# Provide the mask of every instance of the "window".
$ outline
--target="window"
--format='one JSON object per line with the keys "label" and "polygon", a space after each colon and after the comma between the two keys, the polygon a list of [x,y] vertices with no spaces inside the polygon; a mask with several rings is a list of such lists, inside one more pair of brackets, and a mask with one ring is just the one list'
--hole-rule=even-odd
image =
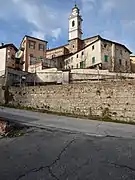
{"label": "window", "polygon": [[78,63],[76,66],[77,70],[78,68]]}
{"label": "window", "polygon": [[34,58],[33,54],[30,54],[30,65],[36,64],[35,63],[36,59]]}
{"label": "window", "polygon": [[73,62],[73,57],[71,57],[71,62]]}
{"label": "window", "polygon": [[65,64],[68,65],[68,60],[66,60]]}
{"label": "window", "polygon": [[15,59],[15,55],[12,55],[11,58],[12,59],[14,60]]}
{"label": "window", "polygon": [[80,25],[80,20],[78,23],[79,27]]}
{"label": "window", "polygon": [[105,49],[107,46],[107,44],[104,44]]}
{"label": "window", "polygon": [[72,27],[76,26],[75,25],[75,21],[72,21]]}
{"label": "window", "polygon": [[92,57],[92,64],[96,63],[95,62],[95,57]]}
{"label": "window", "polygon": [[60,61],[60,68],[62,68],[62,63]]}
{"label": "window", "polygon": [[76,57],[78,58],[78,53]]}
{"label": "window", "polygon": [[29,48],[34,49],[35,49],[35,42],[33,41],[29,41]]}
{"label": "window", "polygon": [[30,54],[30,57],[33,57],[33,54]]}
{"label": "window", "polygon": [[73,47],[74,49],[74,44]]}
{"label": "window", "polygon": [[108,62],[108,56],[106,54],[104,57],[104,62]]}
{"label": "window", "polygon": [[40,51],[44,51],[44,45],[43,44],[39,44],[39,49]]}
{"label": "window", "polygon": [[92,50],[94,50],[94,44],[92,47]]}
{"label": "window", "polygon": [[119,59],[119,65],[123,64],[122,63],[121,59]]}
{"label": "window", "polygon": [[84,52],[82,52],[82,55],[84,55]]}
{"label": "window", "polygon": [[33,62],[33,57],[30,57],[30,65],[31,65],[35,64]]}
{"label": "window", "polygon": [[81,62],[80,63],[80,67],[81,69],[85,68],[85,62],[83,61]]}
{"label": "window", "polygon": [[125,60],[125,65],[128,66],[127,60],[126,62]]}
{"label": "window", "polygon": [[83,66],[83,62],[80,62],[80,67],[82,70]]}
{"label": "window", "polygon": [[73,69],[73,65],[72,64],[71,69]]}

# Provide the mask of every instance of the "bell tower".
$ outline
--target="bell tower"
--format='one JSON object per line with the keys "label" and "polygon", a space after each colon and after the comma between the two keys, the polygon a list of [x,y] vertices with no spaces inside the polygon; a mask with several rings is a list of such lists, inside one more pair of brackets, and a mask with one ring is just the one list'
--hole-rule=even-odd
{"label": "bell tower", "polygon": [[69,18],[69,41],[73,39],[77,38],[81,39],[82,37],[82,20],[83,22],[81,15],[80,16],[80,11],[76,4],[75,5],[72,9],[72,12]]}
{"label": "bell tower", "polygon": [[71,16],[70,14],[69,21],[69,38],[70,52],[74,53],[81,49],[82,47],[82,33],[83,35],[82,30],[82,20],[83,22],[81,15],[80,16],[80,11],[76,4],[75,5],[72,9]]}

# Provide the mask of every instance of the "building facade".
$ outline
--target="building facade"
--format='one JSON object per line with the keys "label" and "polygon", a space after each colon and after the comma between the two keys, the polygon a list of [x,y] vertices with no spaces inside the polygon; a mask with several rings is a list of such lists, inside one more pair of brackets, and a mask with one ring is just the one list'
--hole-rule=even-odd
{"label": "building facade", "polygon": [[133,55],[130,56],[131,66],[131,70],[134,74],[135,72],[135,56]]}
{"label": "building facade", "polygon": [[130,55],[131,52],[127,49],[124,45],[104,39],[99,36],[98,39],[92,42],[81,50],[75,53],[71,56],[70,57],[65,59],[64,62],[65,66],[63,67],[66,69],[85,68],[97,68],[101,69],[106,70],[117,72],[131,72]]}
{"label": "building facade", "polygon": [[38,70],[40,70],[51,67],[57,68],[61,70],[67,69],[80,68],[93,68],[108,69],[109,71],[122,72],[130,72],[131,70],[130,56],[131,52],[127,47],[119,43],[115,42],[105,39],[98,35],[84,39],[82,37],[83,32],[82,29],[82,24],[83,20],[79,9],[76,4],[72,9],[70,16],[69,15],[68,43],[62,46],[50,49],[47,49],[47,41],[28,36],[25,36],[22,41],[20,47],[20,51],[22,51],[21,61],[24,62],[23,69],[25,71],[34,73]]}
{"label": "building facade", "polygon": [[122,44],[105,39],[98,35],[84,39],[82,39],[82,22],[83,20],[80,14],[80,11],[76,4],[73,9],[69,18],[69,37],[68,44],[67,44],[63,46],[52,49],[47,50],[46,55],[47,58],[51,60],[51,59],[55,61],[55,67],[64,69],[85,68],[99,68],[104,70],[107,69],[110,71],[119,72],[131,72],[130,54],[131,54],[130,50],[125,46]]}
{"label": "building facade", "polygon": [[15,56],[17,51],[18,51],[18,50],[14,44],[2,44],[0,47],[0,75],[4,75],[5,73],[6,68],[9,68],[17,70],[22,70],[23,68],[23,66],[21,62],[17,60]]}
{"label": "building facade", "polygon": [[43,69],[42,68],[42,61],[45,59],[46,55],[47,41],[46,41],[36,38],[29,36],[25,36],[22,41],[20,47],[20,48],[23,52],[23,59],[25,63],[24,62],[23,70],[29,72],[33,72],[35,68]]}

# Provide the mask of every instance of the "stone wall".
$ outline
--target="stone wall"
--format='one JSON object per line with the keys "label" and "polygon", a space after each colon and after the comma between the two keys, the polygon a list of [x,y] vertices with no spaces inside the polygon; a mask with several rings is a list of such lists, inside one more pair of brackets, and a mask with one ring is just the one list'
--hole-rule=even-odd
{"label": "stone wall", "polygon": [[123,81],[101,82],[96,82],[76,84],[60,85],[51,85],[39,87],[27,87],[17,88],[13,87],[9,90],[13,97],[9,104],[16,106],[20,106],[33,108],[62,113],[68,113],[76,115],[86,116],[90,118],[96,117],[119,120],[130,121],[135,121],[135,82],[133,81],[121,80]]}
{"label": "stone wall", "polygon": [[135,73],[118,73],[110,72],[107,70],[103,70],[87,69],[71,69],[70,74],[70,82],[74,82],[78,81],[79,82],[91,80],[106,80],[110,79],[114,80],[115,78],[115,80],[122,79],[135,79]]}

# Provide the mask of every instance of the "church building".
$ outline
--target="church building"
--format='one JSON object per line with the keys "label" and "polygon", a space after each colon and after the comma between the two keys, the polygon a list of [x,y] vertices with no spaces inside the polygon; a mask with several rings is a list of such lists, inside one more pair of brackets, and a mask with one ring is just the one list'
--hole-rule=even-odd
{"label": "church building", "polygon": [[82,29],[82,24],[83,20],[79,9],[76,4],[75,5],[72,9],[71,16],[70,14],[69,21],[69,29],[68,31],[69,35],[68,44],[66,44],[62,46],[47,50],[46,53],[46,59],[51,60],[52,60],[55,66],[59,69],[65,69],[86,68],[97,68],[105,70],[108,69],[109,71],[116,72],[130,72],[131,70],[130,57],[131,52],[125,45],[112,41],[103,38],[99,35],[98,35],[84,39],[82,37],[83,34]]}
{"label": "church building", "polygon": [[21,57],[22,61],[24,62],[23,66],[23,70],[29,72],[36,72],[36,70],[40,70],[54,67],[60,70],[65,70],[76,69],[82,68],[80,69],[86,68],[93,69],[91,68],[106,70],[106,69],[113,72],[130,72],[131,70],[130,56],[131,52],[125,45],[112,41],[105,39],[98,35],[84,39],[83,38],[82,24],[83,20],[79,9],[76,4],[75,4],[69,17],[68,43],[62,46],[51,49],[47,49],[47,41],[32,37],[26,35],[23,39],[21,43],[19,52],[21,51],[22,56]]}

